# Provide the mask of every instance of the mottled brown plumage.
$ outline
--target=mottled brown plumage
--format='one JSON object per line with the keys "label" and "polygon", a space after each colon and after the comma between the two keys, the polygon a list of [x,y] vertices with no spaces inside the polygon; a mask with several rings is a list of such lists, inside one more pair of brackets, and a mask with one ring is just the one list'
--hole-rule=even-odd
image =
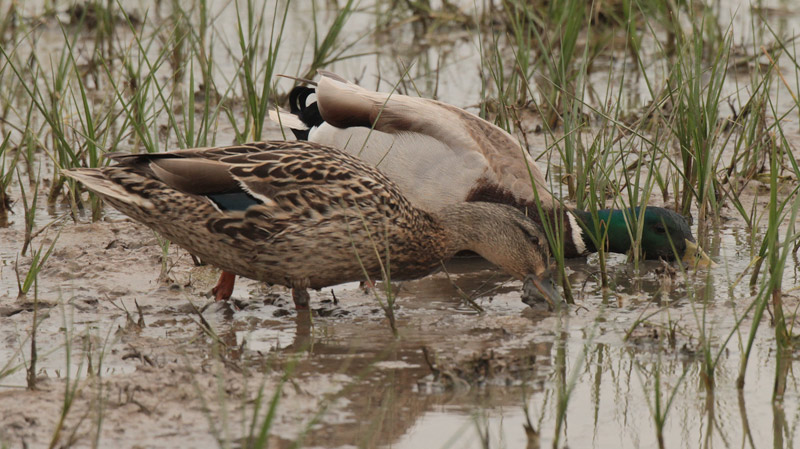
{"label": "mottled brown plumage", "polygon": [[294,289],[297,306],[307,305],[307,287],[316,289],[348,281],[383,278],[382,263],[393,280],[418,278],[437,270],[442,262],[460,250],[473,250],[520,279],[530,274],[541,276],[547,268],[547,242],[539,228],[518,211],[505,205],[485,203],[465,203],[454,205],[434,215],[414,207],[380,171],[339,150],[308,142],[264,142],[221,148],[179,150],[165,153],[136,155],[118,154],[109,156],[119,163],[105,168],[68,170],[65,174],[83,183],[120,211],[149,226],[202,259],[229,272]]}

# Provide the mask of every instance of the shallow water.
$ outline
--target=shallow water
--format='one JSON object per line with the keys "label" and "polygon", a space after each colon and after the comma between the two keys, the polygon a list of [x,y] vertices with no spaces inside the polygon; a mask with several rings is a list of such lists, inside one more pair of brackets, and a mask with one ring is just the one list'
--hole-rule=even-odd
{"label": "shallow water", "polygon": [[[767,315],[758,330],[742,391],[735,386],[752,319],[749,315],[735,331],[756,293],[740,275],[747,270],[755,253],[749,232],[734,210],[725,209],[724,222],[701,237],[717,266],[671,277],[658,274],[661,263],[643,262],[636,270],[621,254],[609,257],[610,292],[600,289],[596,256],[567,263],[578,306],[561,315],[532,311],[519,300],[520,285],[478,259],[458,259],[447,265],[453,281],[486,310],[480,315],[464,304],[444,273],[400,285],[397,314],[399,339],[394,337],[376,299],[351,283],[312,294],[313,315],[294,312],[288,291],[240,279],[234,292],[235,306],[216,304],[204,295],[216,281],[214,269],[195,266],[186,251],[170,248],[167,279],[159,279],[162,251],[152,233],[110,210],[102,222],[62,220],[34,241],[34,249],[59,237],[36,286],[41,323],[37,328],[39,390],[28,392],[22,368],[0,379],[0,445],[46,447],[58,424],[67,376],[81,388],[64,424],[77,446],[89,446],[99,430],[99,446],[216,447],[225,442],[235,447],[247,432],[260,386],[270,398],[284,372],[292,371],[281,393],[270,441],[277,447],[287,447],[303,433],[307,447],[479,448],[488,447],[528,448],[554,446],[560,397],[570,391],[558,447],[656,447],[657,439],[653,416],[658,381],[663,405],[673,398],[663,432],[666,447],[794,447],[800,409],[797,380],[790,368],[786,395],[779,402],[772,399],[776,368],[774,333]],[[438,71],[438,82],[419,76],[419,92],[473,110],[480,100],[479,56],[474,33],[462,29],[453,40],[435,33],[417,39],[407,26],[383,35],[362,39],[353,52],[382,52],[335,63],[328,69],[385,91],[404,69],[399,58],[418,58],[410,74]],[[18,299],[15,264],[26,271],[31,256],[19,256],[24,230],[20,201],[14,204],[11,227],[0,230],[0,369],[28,363],[34,294]],[[309,34],[308,11],[297,1],[291,7],[279,71],[294,73],[310,56],[298,56]],[[784,274],[784,306],[792,323],[800,301],[800,263],[790,255]],[[734,42],[746,44],[752,39],[750,9],[722,1],[722,15],[736,10]],[[217,56],[235,42],[235,9],[219,6]],[[352,16],[347,36],[358,36],[374,27],[375,14],[366,7]],[[719,357],[712,390],[704,382],[703,334],[709,339],[712,357]],[[788,31],[800,25],[799,11],[766,17],[777,28]],[[59,29],[51,25],[41,36],[44,49],[60,46]],[[755,188],[745,192],[742,203],[765,207],[767,196]],[[49,212],[40,204],[36,228],[66,212],[59,207]],[[643,105],[646,81],[639,78],[625,83]],[[592,75],[599,84],[625,67],[621,61],[611,61],[607,72]],[[530,146],[541,149],[552,143],[544,134],[530,134]],[[230,142],[233,130],[223,122],[216,137],[219,144]],[[790,143],[800,143],[796,119],[785,125]],[[793,102],[776,86],[778,109],[788,110]],[[746,82],[731,75],[725,89],[734,93]],[[236,68],[220,63],[219,79],[233,78]],[[269,138],[281,137],[275,125],[268,125]],[[529,419],[538,437],[524,429]],[[19,199],[19,185],[13,185],[11,195]],[[44,171],[52,170],[43,154]],[[327,11],[318,20],[331,20]]]}

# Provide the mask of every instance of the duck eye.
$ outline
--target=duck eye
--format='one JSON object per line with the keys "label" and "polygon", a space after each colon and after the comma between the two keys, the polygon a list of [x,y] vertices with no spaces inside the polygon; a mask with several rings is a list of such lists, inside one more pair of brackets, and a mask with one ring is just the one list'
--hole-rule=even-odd
{"label": "duck eye", "polygon": [[654,226],[654,230],[658,233],[662,234],[666,233],[666,229],[664,225],[660,223]]}

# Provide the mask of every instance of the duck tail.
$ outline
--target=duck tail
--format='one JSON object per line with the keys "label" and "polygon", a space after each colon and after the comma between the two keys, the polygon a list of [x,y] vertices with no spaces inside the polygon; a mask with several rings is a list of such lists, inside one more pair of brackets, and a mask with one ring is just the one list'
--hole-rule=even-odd
{"label": "duck tail", "polygon": [[296,86],[290,92],[289,97],[291,113],[297,117],[306,127],[304,133],[300,132],[295,132],[296,137],[300,140],[308,140],[309,131],[323,124],[323,120],[316,101],[308,104],[308,98],[316,93],[314,88],[303,86]]}
{"label": "duck tail", "polygon": [[62,174],[81,183],[89,190],[105,198],[115,200],[127,204],[134,204],[140,207],[147,208],[152,208],[152,203],[145,198],[133,194],[118,183],[108,178],[104,169],[92,168],[80,168],[78,169],[63,170]]}
{"label": "duck tail", "polygon": [[324,122],[317,105],[317,101],[307,104],[308,97],[315,94],[315,89],[304,86],[296,86],[289,92],[289,99],[290,111],[280,110],[270,110],[269,113],[271,119],[290,129],[298,140],[309,140],[309,134],[314,128],[318,127]]}

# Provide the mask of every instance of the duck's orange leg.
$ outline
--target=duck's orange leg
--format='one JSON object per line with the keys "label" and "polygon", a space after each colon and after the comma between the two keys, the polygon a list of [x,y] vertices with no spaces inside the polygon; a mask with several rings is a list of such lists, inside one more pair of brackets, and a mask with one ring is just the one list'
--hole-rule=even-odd
{"label": "duck's orange leg", "polygon": [[215,301],[227,300],[231,297],[234,287],[236,276],[235,274],[227,271],[222,271],[219,279],[217,284],[212,290],[212,294],[215,294]]}

